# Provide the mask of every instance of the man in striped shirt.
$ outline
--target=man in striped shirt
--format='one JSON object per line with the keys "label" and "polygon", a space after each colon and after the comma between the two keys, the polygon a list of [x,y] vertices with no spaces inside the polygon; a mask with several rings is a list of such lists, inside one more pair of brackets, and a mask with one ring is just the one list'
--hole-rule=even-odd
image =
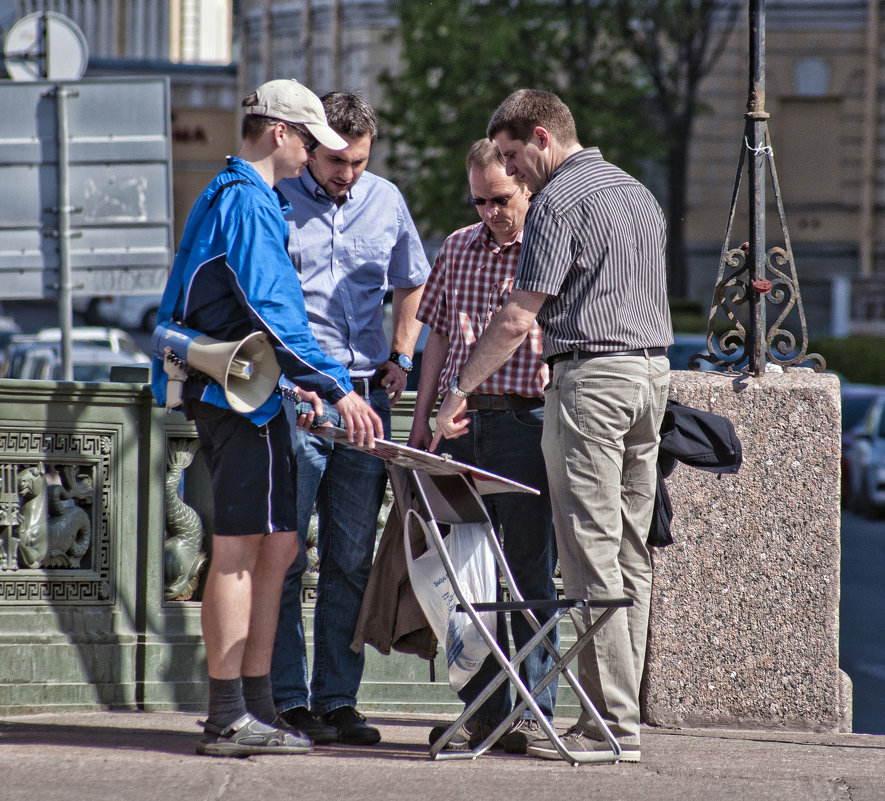
{"label": "man in striped shirt", "polygon": [[[665,350],[673,341],[666,291],[664,217],[653,197],[640,183],[603,159],[598,149],[581,147],[570,111],[555,94],[537,90],[519,90],[506,99],[491,118],[487,133],[505,158],[506,170],[536,193],[528,212],[513,291],[452,383],[437,416],[433,447],[441,437],[461,437],[468,423],[464,416],[470,394],[514,353],[537,319],[543,334],[542,355],[553,371],[545,399],[545,420],[542,445],[547,469],[564,591],[567,597],[611,598],[629,595],[634,604],[617,612],[579,655],[579,680],[621,745],[623,761],[640,761],[639,685],[644,665],[652,575],[651,559],[646,540],[653,508],[659,430],[668,394],[669,366]],[[589,715],[583,712],[564,738],[569,751],[603,751],[609,748]],[[552,742],[538,739],[527,748],[530,756],[560,758]],[[579,633],[591,623],[589,611],[573,614]]]}
{"label": "man in striped shirt", "polygon": [[[472,202],[482,221],[452,233],[443,244],[426,285],[417,317],[432,329],[424,351],[414,419],[408,445],[427,449],[431,441],[430,417],[439,395],[448,392],[449,383],[470,355],[483,332],[510,294],[521,247],[523,225],[531,197],[527,186],[506,174],[503,159],[494,143],[485,138],[471,146],[466,163]],[[539,489],[541,496],[507,492],[483,498],[494,529],[502,534],[504,552],[521,594],[528,599],[555,599],[552,575],[556,559],[549,495],[542,452],[543,390],[550,373],[541,358],[541,332],[536,323],[508,362],[486,380],[467,398],[467,413],[470,423],[466,436],[446,443],[446,449],[454,458]],[[448,746],[453,748],[477,745],[509,714],[511,707],[509,684],[502,684]],[[513,753],[525,753],[528,743],[539,737],[540,725],[528,713],[500,738],[498,745]],[[531,688],[552,668],[553,659],[540,644],[519,667],[522,680]],[[474,700],[499,671],[498,663],[491,655],[458,695],[467,704]],[[534,634],[522,614],[513,614],[511,621],[515,649],[520,649]],[[553,681],[537,699],[542,710],[552,721],[557,686]],[[497,624],[497,636],[503,652],[509,652],[505,615],[500,614]],[[433,744],[445,727],[436,727],[429,735]],[[558,628],[550,634],[556,645]]]}

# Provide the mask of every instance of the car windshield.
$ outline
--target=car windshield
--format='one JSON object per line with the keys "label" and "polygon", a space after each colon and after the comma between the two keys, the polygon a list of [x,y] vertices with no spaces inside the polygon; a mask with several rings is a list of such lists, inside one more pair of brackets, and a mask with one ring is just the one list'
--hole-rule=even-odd
{"label": "car windshield", "polygon": [[853,428],[858,425],[870,407],[875,397],[873,394],[868,395],[859,395],[842,397],[842,425],[844,431]]}

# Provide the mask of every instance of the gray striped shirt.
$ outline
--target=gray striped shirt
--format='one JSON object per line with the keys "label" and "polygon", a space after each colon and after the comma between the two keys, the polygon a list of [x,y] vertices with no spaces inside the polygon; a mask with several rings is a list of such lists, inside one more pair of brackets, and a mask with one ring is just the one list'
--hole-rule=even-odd
{"label": "gray striped shirt", "polygon": [[591,351],[612,351],[669,346],[673,341],[666,286],[666,224],[663,213],[650,192],[630,175],[604,160],[598,148],[589,148],[569,156],[554,172],[544,189],[533,199],[526,219],[522,249],[515,280],[515,288],[549,294],[537,317],[543,333],[543,358],[576,349]]}

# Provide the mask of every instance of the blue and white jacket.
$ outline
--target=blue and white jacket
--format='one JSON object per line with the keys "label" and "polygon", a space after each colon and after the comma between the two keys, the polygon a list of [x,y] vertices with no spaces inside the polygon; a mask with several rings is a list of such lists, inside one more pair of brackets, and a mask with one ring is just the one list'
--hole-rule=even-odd
{"label": "blue and white jacket", "polygon": [[[230,156],[227,169],[218,174],[200,196],[190,212],[158,312],[158,323],[167,323],[173,319],[194,330],[223,341],[238,341],[256,329],[268,333],[283,375],[298,386],[318,393],[333,404],[354,388],[344,366],[324,354],[310,330],[300,282],[287,252],[288,224],[284,219],[290,205],[276,190],[269,187],[250,163]],[[183,396],[230,409],[219,383],[191,378],[185,384]],[[279,413],[282,400],[277,392],[258,409],[246,416],[257,425],[262,425]],[[153,356],[152,391],[158,403],[165,406],[167,377],[160,358]]]}

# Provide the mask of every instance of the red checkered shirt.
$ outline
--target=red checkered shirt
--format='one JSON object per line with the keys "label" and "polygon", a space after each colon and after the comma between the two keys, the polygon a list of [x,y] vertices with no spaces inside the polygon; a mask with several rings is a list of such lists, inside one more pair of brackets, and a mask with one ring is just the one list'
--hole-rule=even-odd
{"label": "red checkered shirt", "polygon": [[[441,395],[447,392],[451,378],[459,373],[491,319],[500,309],[511,292],[521,247],[522,231],[512,244],[502,247],[497,245],[486,225],[480,222],[454,232],[444,242],[437,256],[424,290],[417,317],[434,331],[448,338],[450,345],[446,362],[440,377],[438,390]],[[507,363],[474,390],[478,393],[499,395],[512,393],[527,397],[543,397],[543,388],[549,379],[548,366],[540,360],[541,346],[541,330],[535,322],[527,337]]]}

